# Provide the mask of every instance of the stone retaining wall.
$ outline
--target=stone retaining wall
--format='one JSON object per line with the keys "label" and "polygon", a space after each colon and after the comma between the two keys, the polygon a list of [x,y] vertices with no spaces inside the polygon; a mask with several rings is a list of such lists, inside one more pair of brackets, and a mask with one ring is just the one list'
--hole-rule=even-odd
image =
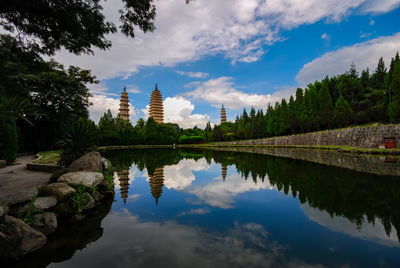
{"label": "stone retaining wall", "polygon": [[335,130],[330,130],[296,135],[250,140],[226,142],[222,142],[218,143],[218,146],[240,145],[268,145],[283,146],[287,145],[324,146],[348,146],[368,148],[378,148],[378,145],[383,143],[383,137],[396,137],[396,147],[400,149],[400,124],[391,125],[381,125],[365,127],[358,127]]}

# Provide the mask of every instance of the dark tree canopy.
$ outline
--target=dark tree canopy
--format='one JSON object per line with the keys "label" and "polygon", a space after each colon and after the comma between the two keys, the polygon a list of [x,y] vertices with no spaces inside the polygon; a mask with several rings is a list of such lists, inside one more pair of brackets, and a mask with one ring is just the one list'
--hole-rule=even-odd
{"label": "dark tree canopy", "polygon": [[[1,20],[0,25],[6,30],[12,32],[16,32],[19,38],[24,39],[29,36],[29,42],[34,42],[39,41],[42,53],[51,54],[63,47],[69,51],[76,54],[85,53],[92,53],[92,47],[96,47],[102,49],[108,49],[111,45],[111,41],[107,40],[106,35],[117,31],[117,26],[105,18],[100,0],[73,0],[69,1],[51,0],[14,0],[10,1],[2,1],[0,5],[0,16]],[[121,25],[119,25],[120,31],[127,36],[134,37],[136,28],[140,28],[144,32],[155,30],[154,21],[156,15],[153,0],[121,0],[124,5],[123,9],[119,10]]]}

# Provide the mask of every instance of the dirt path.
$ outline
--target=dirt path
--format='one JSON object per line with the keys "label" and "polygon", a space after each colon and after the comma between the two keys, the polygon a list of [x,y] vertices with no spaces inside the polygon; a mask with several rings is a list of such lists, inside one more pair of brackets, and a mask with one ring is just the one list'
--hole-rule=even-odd
{"label": "dirt path", "polygon": [[33,154],[28,156],[24,156],[18,157],[15,164],[0,169],[0,204],[10,204],[10,205],[30,200],[37,192],[37,188],[48,183],[51,173],[31,171],[26,169],[26,164],[30,162],[36,158]]}

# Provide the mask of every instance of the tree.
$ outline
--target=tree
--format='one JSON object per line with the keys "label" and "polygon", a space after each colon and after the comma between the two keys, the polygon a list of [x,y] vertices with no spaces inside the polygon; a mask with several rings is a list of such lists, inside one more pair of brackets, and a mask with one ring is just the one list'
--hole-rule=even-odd
{"label": "tree", "polygon": [[394,122],[400,122],[400,62],[394,64],[392,78],[391,85],[390,85],[392,93],[392,102],[390,103],[389,110],[389,115],[393,123]]}
{"label": "tree", "polygon": [[335,107],[333,117],[335,121],[335,123],[337,127],[341,127],[349,125],[351,121],[352,113],[353,112],[349,104],[344,98],[342,95],[340,95],[335,105]]}
{"label": "tree", "polygon": [[[110,48],[111,42],[106,39],[106,35],[117,32],[117,27],[105,18],[102,3],[98,0],[83,0],[69,1],[47,0],[15,0],[11,1],[3,1],[0,7],[0,18],[2,19],[0,24],[5,30],[18,33],[17,37],[21,40],[27,36],[31,37],[30,40],[23,40],[35,45],[42,53],[51,54],[63,47],[69,51],[76,54],[93,52],[92,47],[96,47],[104,50]],[[144,32],[155,30],[154,21],[156,14],[155,6],[152,0],[122,0],[123,8],[119,10],[121,26],[119,25],[120,31],[127,36],[134,37],[135,33],[135,27],[139,27]],[[34,41],[36,38],[39,42]]]}

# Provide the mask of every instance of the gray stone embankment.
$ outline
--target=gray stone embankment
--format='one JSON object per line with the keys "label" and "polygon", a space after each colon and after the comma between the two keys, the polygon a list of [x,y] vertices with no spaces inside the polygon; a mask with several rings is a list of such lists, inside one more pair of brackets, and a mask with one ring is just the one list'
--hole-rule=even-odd
{"label": "gray stone embankment", "polygon": [[[112,182],[104,178],[103,173],[109,175],[111,172],[109,168],[110,162],[106,161],[108,168],[103,170],[103,162],[99,152],[92,152],[83,156],[71,164],[72,170],[66,169],[61,172],[54,173],[51,177],[51,184],[49,175],[45,176],[47,182],[37,184],[35,189],[24,195],[24,199],[18,200],[16,198],[2,199],[0,203],[0,259],[9,259],[16,258],[37,250],[44,246],[47,241],[47,236],[55,232],[60,224],[63,225],[80,222],[88,216],[91,210],[105,202],[112,202],[114,194]],[[113,178],[107,175],[108,179]],[[24,185],[19,185],[22,189]]]}
{"label": "gray stone embankment", "polygon": [[400,124],[382,125],[377,125],[362,127],[357,127],[316,132],[287,136],[248,140],[241,141],[219,142],[217,146],[255,146],[259,145],[264,146],[294,146],[298,145],[309,146],[348,146],[366,148],[378,148],[378,145],[384,143],[384,137],[394,137],[396,140],[396,148],[400,148]]}

